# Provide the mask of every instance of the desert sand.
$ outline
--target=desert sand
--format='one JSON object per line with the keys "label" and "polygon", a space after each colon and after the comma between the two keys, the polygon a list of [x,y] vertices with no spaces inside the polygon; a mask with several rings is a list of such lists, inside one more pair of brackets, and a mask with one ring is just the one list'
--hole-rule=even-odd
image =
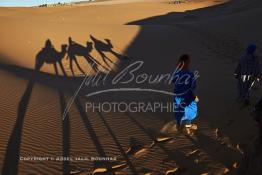
{"label": "desert sand", "polygon": [[[136,0],[116,1],[94,2],[75,6],[36,8],[0,8],[0,108],[0,171],[2,175],[55,174],[91,174],[100,171],[104,174],[176,174],[195,175],[206,174],[211,175],[234,174],[251,140],[256,136],[257,130],[255,123],[249,113],[261,94],[261,89],[256,89],[252,95],[250,106],[244,107],[236,102],[236,81],[233,74],[237,61],[249,43],[255,43],[260,47],[262,44],[262,26],[258,19],[262,14],[262,2],[258,0],[193,0],[179,4],[174,4],[164,0]],[[118,112],[106,113],[85,111],[85,102],[89,100],[84,96],[89,89],[85,88],[74,100],[64,121],[62,115],[68,103],[83,79],[80,70],[74,65],[74,77],[65,54],[61,53],[62,61],[67,77],[64,76],[59,66],[57,76],[52,64],[44,64],[39,72],[35,71],[36,56],[45,45],[48,38],[56,50],[60,53],[62,44],[67,44],[70,36],[74,42],[86,46],[87,41],[92,42],[94,47],[89,54],[99,62],[98,70],[102,73],[107,73],[107,64],[117,73],[120,69],[136,60],[145,61],[141,71],[150,74],[173,72],[180,54],[187,53],[192,56],[192,69],[200,72],[198,83],[197,94],[200,99],[199,108],[199,115],[196,122],[198,129],[194,135],[181,134],[173,128],[174,115],[170,113],[124,113]],[[107,162],[94,162],[89,160],[77,161],[34,161],[18,160],[22,157],[35,157],[33,156],[46,157],[116,157],[118,160]],[[110,99],[139,99],[142,94],[109,93],[102,97]],[[102,59],[103,48],[95,48],[95,44],[103,42],[109,45],[104,39],[109,39],[113,47],[109,49],[121,57],[106,52],[106,61]],[[84,57],[80,56],[77,59],[82,69],[91,77],[96,74]],[[172,97],[154,93],[150,94],[144,93],[145,98],[150,101],[172,101]],[[159,85],[159,88],[172,92],[173,86]],[[94,96],[93,100],[99,100],[102,96]],[[261,54],[260,48],[257,55]]]}

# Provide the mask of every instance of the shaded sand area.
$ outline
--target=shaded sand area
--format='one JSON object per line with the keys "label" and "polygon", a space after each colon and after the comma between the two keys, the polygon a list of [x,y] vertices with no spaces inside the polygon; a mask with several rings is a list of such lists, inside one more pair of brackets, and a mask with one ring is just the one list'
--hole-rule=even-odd
{"label": "shaded sand area", "polygon": [[[232,75],[238,59],[248,43],[254,42],[262,46],[261,25],[256,19],[262,14],[262,3],[258,0],[233,0],[228,2],[207,0],[193,0],[187,3],[173,4],[163,1],[124,3],[104,3],[67,7],[45,8],[0,8],[0,83],[0,170],[3,175],[24,174],[100,174],[168,174],[183,174],[187,175],[208,174],[212,175],[227,174],[234,174],[249,143],[258,131],[249,113],[253,106],[260,96],[261,90],[257,89],[251,97],[251,107],[244,107],[235,102],[236,82]],[[83,98],[89,88],[81,90],[72,105],[64,121],[62,115],[68,103],[83,79],[81,72],[74,63],[73,72],[70,68],[70,63],[62,49],[63,44],[68,44],[69,37],[82,48],[86,48],[85,55],[89,55],[97,61],[97,69],[91,66],[93,62],[81,55],[76,58],[82,70],[92,76],[98,71],[106,73],[109,66],[115,72],[137,60],[145,61],[141,73],[156,74],[172,72],[180,55],[188,52],[192,57],[192,69],[200,71],[197,93],[200,99],[200,109],[197,121],[198,129],[194,135],[176,132],[173,126],[173,113],[123,113],[117,112],[109,113],[86,111],[85,104],[89,99]],[[44,64],[39,72],[34,71],[36,56],[45,45],[47,38],[56,50],[55,57],[61,58],[62,65],[68,77],[62,76],[62,70],[58,63],[58,77],[52,64]],[[173,97],[154,93],[111,93],[95,96],[93,100],[98,100],[102,98],[131,100],[143,97],[150,101],[171,101]],[[116,157],[116,161],[105,162],[85,160],[80,161],[31,161],[19,160],[20,156],[25,157],[35,156],[48,157]],[[172,92],[172,85],[161,84],[158,88]],[[92,41],[92,50],[88,45]]]}

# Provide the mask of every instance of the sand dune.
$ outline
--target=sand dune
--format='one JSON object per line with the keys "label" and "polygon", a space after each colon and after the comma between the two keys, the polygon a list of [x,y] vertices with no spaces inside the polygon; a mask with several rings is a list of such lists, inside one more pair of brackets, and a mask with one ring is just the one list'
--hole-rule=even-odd
{"label": "sand dune", "polygon": [[[252,106],[244,108],[240,105],[235,103],[236,83],[232,75],[237,60],[248,43],[254,42],[262,46],[262,37],[260,33],[262,26],[257,19],[261,14],[262,3],[258,0],[237,0],[227,1],[193,0],[186,3],[174,4],[162,0],[146,1],[114,1],[91,3],[67,7],[41,8],[0,8],[0,21],[1,25],[0,34],[0,79],[1,83],[0,100],[0,169],[2,174],[91,174],[102,170],[106,174],[164,174],[174,172],[178,174],[233,174],[245,151],[247,146],[256,133],[256,127],[249,114]],[[84,48],[87,41],[94,43],[90,55],[100,63],[98,67],[99,71],[106,73],[107,64],[116,71],[125,66],[137,60],[144,60],[143,72],[155,74],[170,72],[174,69],[178,57],[183,53],[189,53],[193,57],[192,68],[199,71],[201,76],[198,85],[198,95],[200,99],[200,114],[197,120],[198,130],[193,136],[175,131],[172,126],[173,114],[167,113],[105,113],[89,111],[85,112],[85,103],[90,100],[83,97],[91,88],[80,91],[64,121],[62,121],[62,115],[73,94],[83,79],[80,71],[75,64],[74,71],[77,77],[73,77],[69,62],[65,56],[62,61],[67,77],[63,77],[61,70],[58,65],[59,75],[57,76],[52,64],[44,64],[39,73],[34,70],[37,53],[45,46],[46,39],[50,39],[57,52],[61,52],[61,44],[68,44],[69,37]],[[149,101],[171,101],[172,97],[157,94],[129,93],[109,93],[102,96],[95,96],[94,100],[108,99],[113,100],[126,100],[143,98]],[[109,157],[116,157],[116,161],[103,162],[97,161],[19,161],[19,156],[28,157],[32,156]],[[90,63],[82,56],[77,56],[80,67],[91,76],[95,74]],[[258,99],[261,90],[257,90],[251,99],[253,105]],[[158,88],[165,90],[172,91],[172,87],[160,84]],[[110,39],[112,48],[105,39]],[[107,58],[103,58],[103,52]]]}

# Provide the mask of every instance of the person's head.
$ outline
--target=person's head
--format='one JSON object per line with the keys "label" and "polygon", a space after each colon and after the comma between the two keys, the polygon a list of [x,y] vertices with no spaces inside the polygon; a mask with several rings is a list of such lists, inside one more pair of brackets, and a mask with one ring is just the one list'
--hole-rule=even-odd
{"label": "person's head", "polygon": [[72,38],[70,37],[68,38],[69,44],[72,44]]}
{"label": "person's head", "polygon": [[52,46],[51,40],[49,39],[47,39],[45,43],[45,47],[47,48],[51,48]]}
{"label": "person's head", "polygon": [[182,55],[181,55],[178,61],[178,68],[181,69],[188,69],[189,67],[189,66],[191,59],[189,55],[188,54],[184,54]]}
{"label": "person's head", "polygon": [[247,47],[246,51],[248,55],[253,55],[256,50],[256,48],[257,48],[255,44],[251,44]]}

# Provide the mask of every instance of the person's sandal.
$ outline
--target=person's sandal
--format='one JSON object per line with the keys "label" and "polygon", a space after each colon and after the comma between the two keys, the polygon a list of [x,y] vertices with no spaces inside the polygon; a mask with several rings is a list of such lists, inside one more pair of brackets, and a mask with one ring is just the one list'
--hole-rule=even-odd
{"label": "person's sandal", "polygon": [[191,128],[192,126],[192,124],[185,124],[185,128]]}

